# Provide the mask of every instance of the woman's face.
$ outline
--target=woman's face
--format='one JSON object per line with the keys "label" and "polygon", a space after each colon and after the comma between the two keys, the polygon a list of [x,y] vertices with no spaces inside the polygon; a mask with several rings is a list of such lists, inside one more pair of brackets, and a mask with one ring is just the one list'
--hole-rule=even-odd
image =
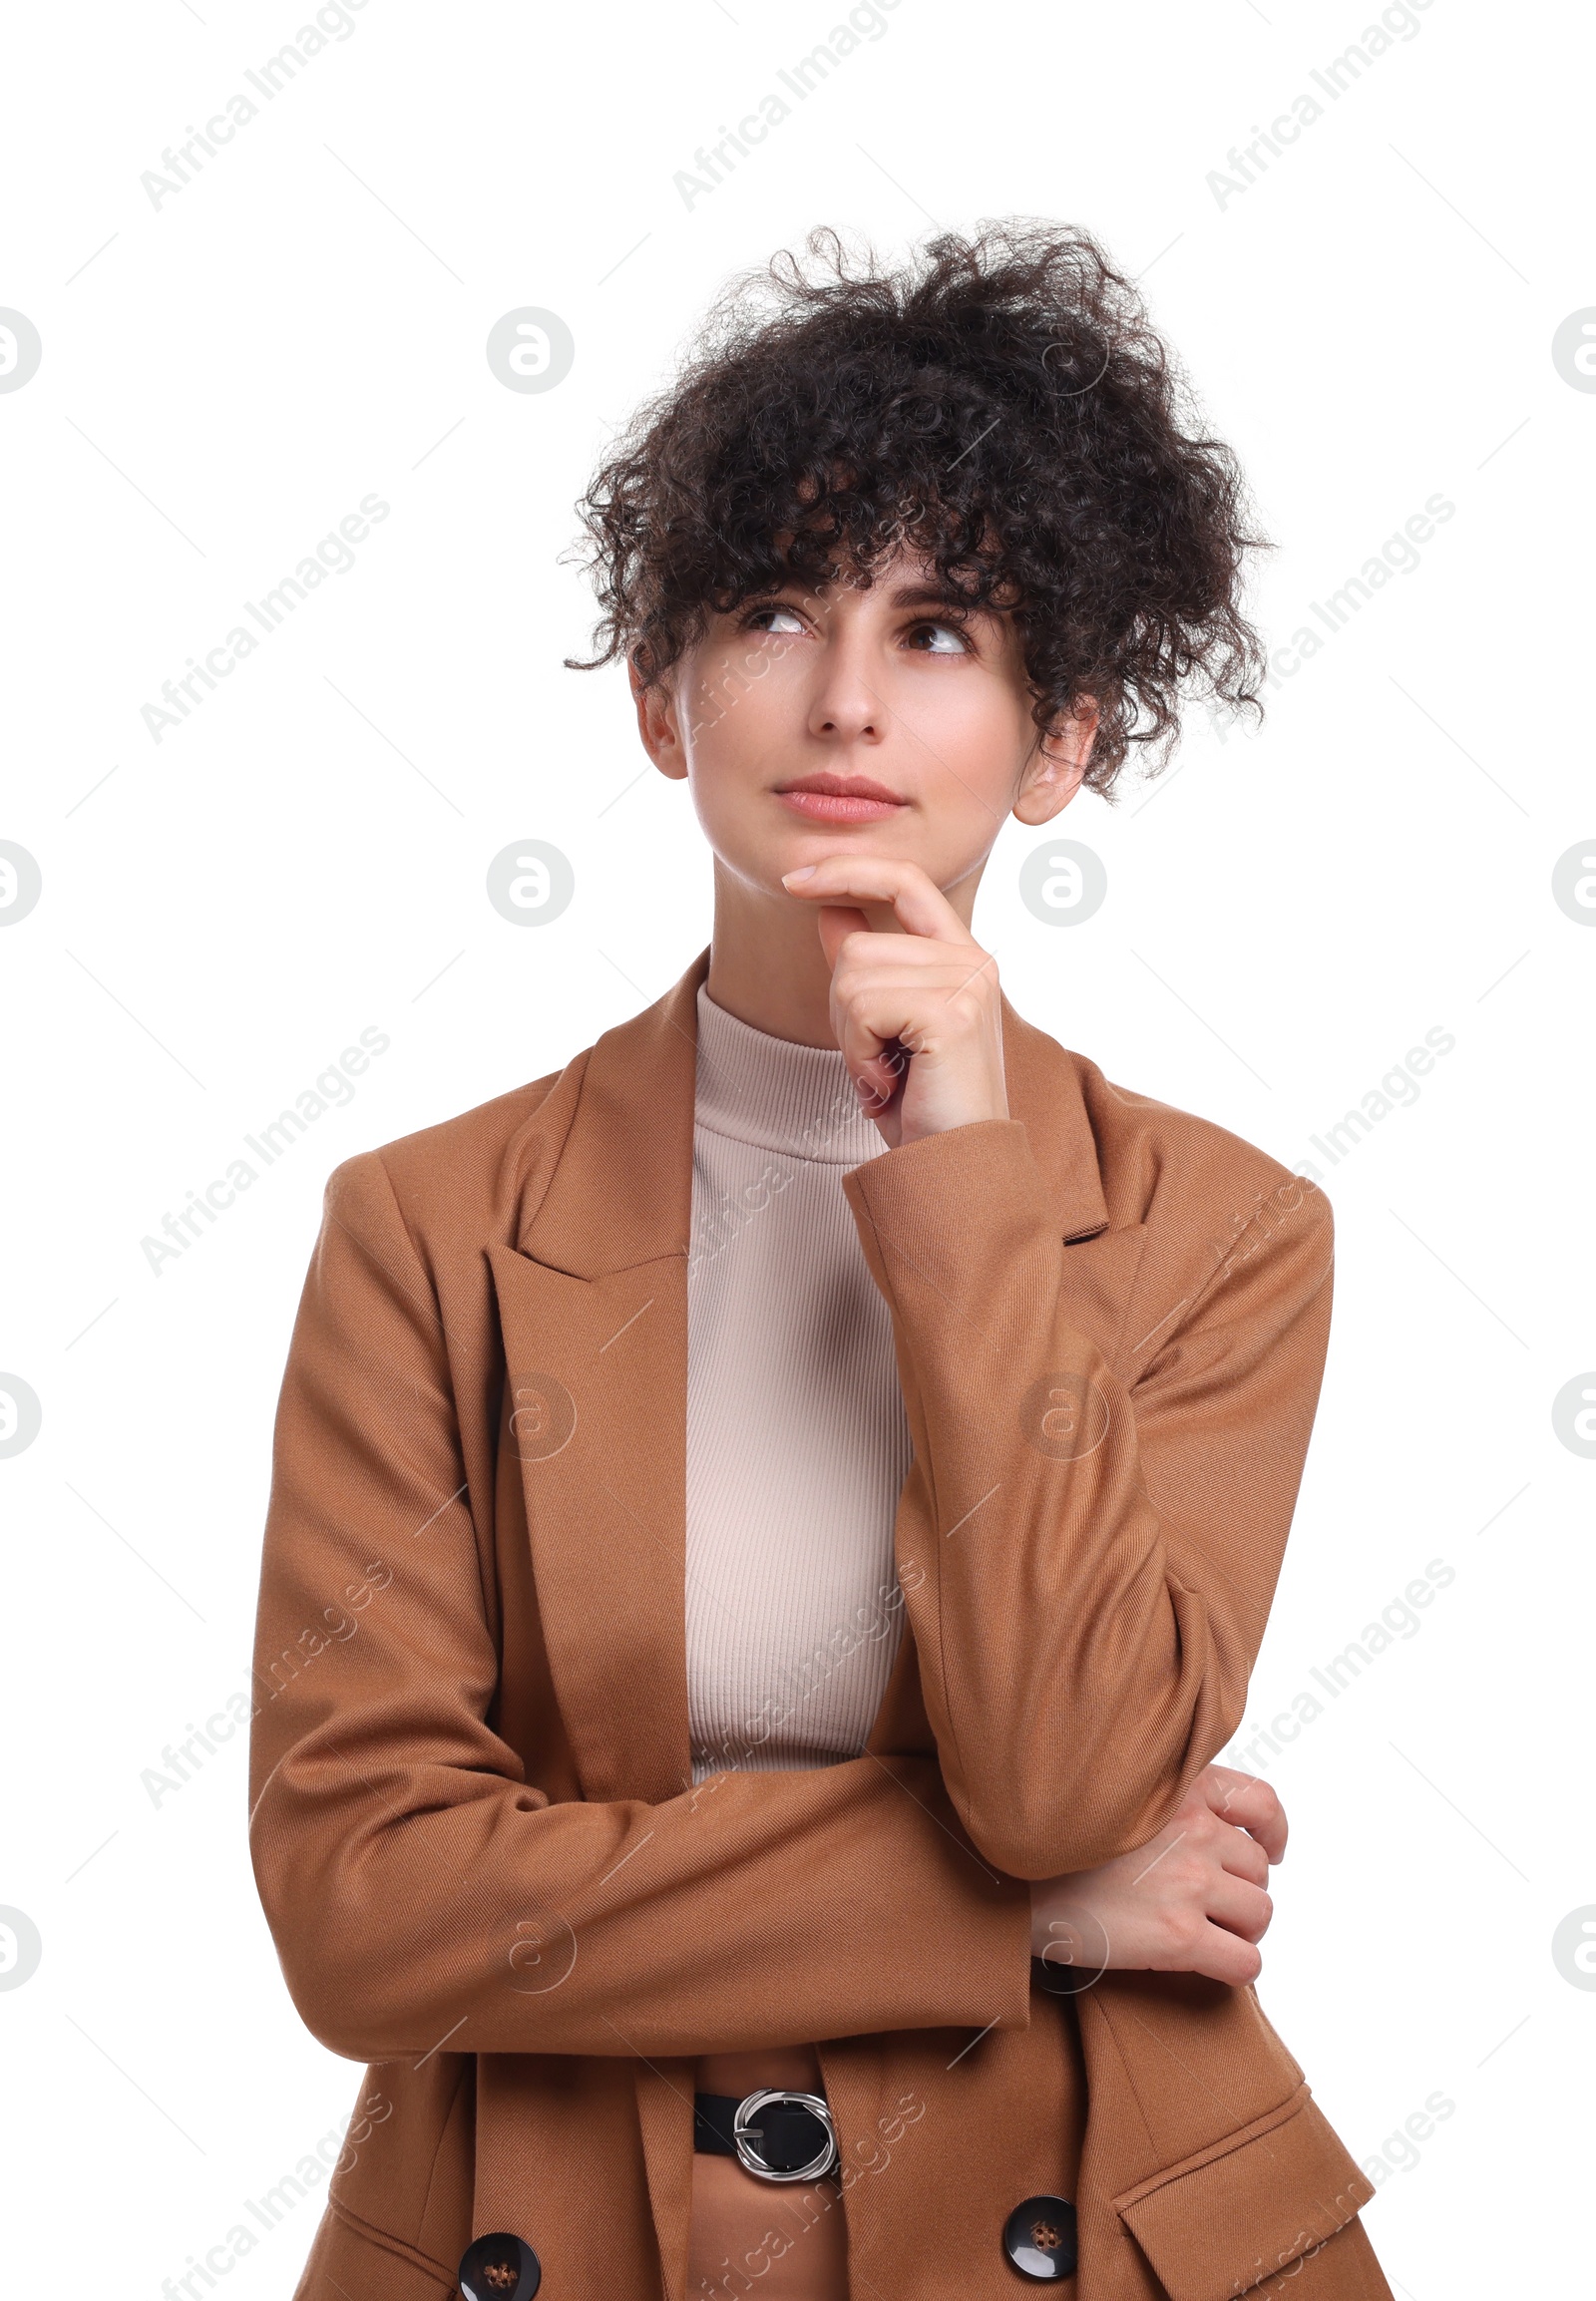
{"label": "woman's face", "polygon": [[878,567],[871,585],[841,582],[817,593],[793,582],[718,616],[651,695],[633,679],[644,746],[663,774],[688,780],[698,818],[721,866],[750,888],[780,896],[782,874],[847,848],[915,861],[945,891],[973,885],[1007,814],[1043,823],[1073,796],[1088,758],[1094,714],[1088,711],[1040,744],[1014,624],[1000,612],[967,610],[935,588],[935,570],[902,550]]}

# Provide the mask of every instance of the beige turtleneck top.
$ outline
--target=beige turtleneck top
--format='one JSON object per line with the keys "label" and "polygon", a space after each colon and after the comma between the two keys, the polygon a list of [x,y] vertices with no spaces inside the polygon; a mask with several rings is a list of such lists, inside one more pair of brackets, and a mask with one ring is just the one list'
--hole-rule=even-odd
{"label": "beige turtleneck top", "polygon": [[686,1634],[693,1781],[715,1771],[811,1766],[858,1754],[870,1732],[902,1633],[902,1610],[894,1573],[893,1523],[911,1454],[887,1307],[870,1275],[841,1183],[848,1170],[887,1148],[873,1121],[860,1110],[842,1053],[777,1039],[736,1019],[699,991],[688,1295],[686,1533]]}
{"label": "beige turtleneck top", "polygon": [[[887,1148],[873,1122],[861,1112],[841,1051],[810,1048],[757,1031],[714,1004],[700,987],[688,1287],[686,1534],[686,1635],[692,1781],[723,1771],[814,1766],[858,1754],[870,1732],[903,1632],[894,1566],[893,1519],[913,1450],[899,1386],[889,1312],[869,1272],[841,1181],[849,1169]],[[813,2185],[761,2183],[730,2158],[694,2153],[687,2297],[743,2290],[745,2256],[759,2260],[764,2301],[845,2301],[848,2273],[843,2208],[834,2177]],[[820,2062],[810,2046],[699,2058],[697,2089],[740,2097],[760,2086],[822,2091]]]}

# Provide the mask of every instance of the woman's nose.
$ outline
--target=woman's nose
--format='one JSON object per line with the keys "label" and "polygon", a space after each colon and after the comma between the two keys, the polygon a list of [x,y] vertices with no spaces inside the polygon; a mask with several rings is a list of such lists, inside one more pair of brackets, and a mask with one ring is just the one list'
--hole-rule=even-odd
{"label": "woman's nose", "polygon": [[824,648],[810,710],[810,733],[843,742],[877,739],[886,731],[886,709],[870,678],[858,645],[841,644]]}

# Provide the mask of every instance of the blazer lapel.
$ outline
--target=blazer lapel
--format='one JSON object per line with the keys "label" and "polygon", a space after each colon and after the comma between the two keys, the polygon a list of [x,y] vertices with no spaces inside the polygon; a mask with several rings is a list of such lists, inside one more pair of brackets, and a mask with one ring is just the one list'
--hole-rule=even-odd
{"label": "blazer lapel", "polygon": [[1094,1342],[1112,1364],[1147,1237],[1141,1222],[1113,1226],[1103,1191],[1100,1164],[1082,1079],[1090,1064],[1017,1015],[1004,1000],[1004,1065],[1011,1116],[1025,1125],[1029,1146],[1055,1212],[1059,1236],[1065,1242],[1064,1279],[1070,1320]]}
{"label": "blazer lapel", "polygon": [[666,1800],[690,1784],[685,1646],[686,1260],[689,1236],[697,989],[708,967],[705,952],[657,1004],[599,1038],[589,1055],[573,1120],[547,1192],[525,1220],[516,1247],[490,1247],[506,1355],[510,1444],[519,1458],[540,1619],[556,1695],[585,1796]]}
{"label": "blazer lapel", "polygon": [[[685,1473],[687,1303],[697,991],[708,970],[704,951],[659,1002],[598,1039],[586,1062],[573,1119],[546,1192],[524,1219],[516,1245],[489,1248],[505,1344],[511,1445],[519,1461],[541,1624],[558,1702],[585,1796],[664,1801],[691,1784],[685,1638]],[[1111,1357],[1146,1235],[1140,1224],[1111,1229],[1077,1058],[1003,1002],[1004,1048],[1010,1110],[1023,1123],[1066,1242],[1072,1317]],[[866,1748],[875,1753],[932,1749],[908,1625]]]}

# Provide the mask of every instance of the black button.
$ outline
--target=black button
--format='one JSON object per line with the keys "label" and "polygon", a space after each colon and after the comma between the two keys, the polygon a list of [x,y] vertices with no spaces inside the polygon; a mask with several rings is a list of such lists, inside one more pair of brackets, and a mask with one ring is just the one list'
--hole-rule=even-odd
{"label": "black button", "polygon": [[1074,2275],[1077,2263],[1076,2215],[1074,2205],[1056,2196],[1039,2195],[1027,2198],[1011,2211],[1003,2230],[1002,2247],[1011,2264],[1026,2278],[1037,2282],[1061,2279]]}
{"label": "black button", "polygon": [[520,2236],[501,2232],[477,2237],[462,2257],[458,2274],[459,2288],[466,2301],[531,2301],[541,2285],[541,2264],[535,2250]]}

